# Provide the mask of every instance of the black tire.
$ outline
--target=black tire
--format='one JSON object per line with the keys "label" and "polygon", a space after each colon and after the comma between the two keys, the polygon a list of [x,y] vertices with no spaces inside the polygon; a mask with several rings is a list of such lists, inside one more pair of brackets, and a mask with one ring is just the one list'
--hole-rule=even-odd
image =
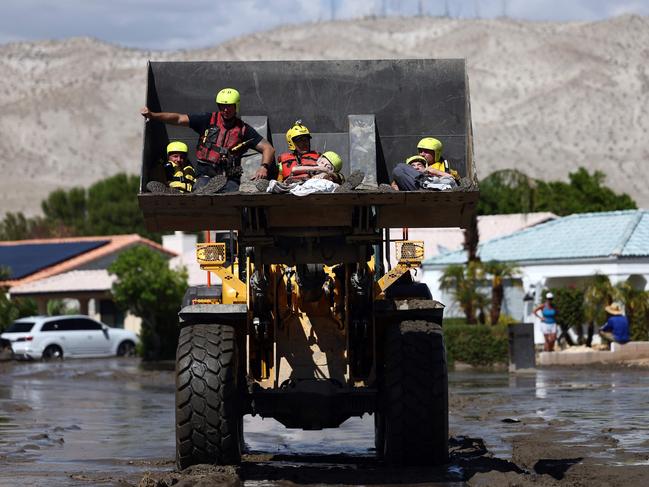
{"label": "black tire", "polygon": [[448,462],[448,382],[445,349],[441,329],[438,325],[421,321],[405,321],[397,325],[390,326],[386,329],[385,356],[385,365],[382,386],[380,407],[384,424],[384,433],[383,455],[387,463],[394,465],[440,465]]}
{"label": "black tire", "polygon": [[127,340],[120,343],[117,350],[117,356],[124,357],[131,357],[135,356],[135,350],[136,348],[135,343],[129,340]]}
{"label": "black tire", "polygon": [[237,384],[237,368],[238,356],[234,330],[232,326],[224,325],[201,325],[187,326],[181,330],[177,352],[176,367],[176,458],[178,468],[182,470],[192,465],[205,463],[221,465],[237,464],[241,461],[242,425],[242,416]]}
{"label": "black tire", "polygon": [[57,345],[49,345],[44,349],[42,356],[42,360],[46,361],[61,360],[63,359],[63,350]]}

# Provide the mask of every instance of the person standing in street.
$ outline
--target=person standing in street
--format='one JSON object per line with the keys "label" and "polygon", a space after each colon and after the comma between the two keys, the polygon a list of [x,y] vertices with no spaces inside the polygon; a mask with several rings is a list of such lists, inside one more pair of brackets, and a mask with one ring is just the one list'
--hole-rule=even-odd
{"label": "person standing in street", "polygon": [[557,337],[557,310],[553,303],[554,295],[549,291],[546,295],[546,300],[535,308],[533,312],[542,322],[542,332],[544,336],[544,351],[554,351],[554,348]]}

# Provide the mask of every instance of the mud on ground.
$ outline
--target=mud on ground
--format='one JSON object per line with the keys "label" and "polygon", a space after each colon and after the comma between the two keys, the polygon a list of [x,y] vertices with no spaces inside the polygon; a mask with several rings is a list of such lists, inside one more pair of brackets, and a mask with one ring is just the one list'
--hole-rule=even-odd
{"label": "mud on ground", "polygon": [[646,405],[649,400],[649,375],[640,368],[553,369],[520,376],[499,372],[452,372],[449,377],[450,399],[450,462],[436,468],[395,468],[384,465],[369,447],[373,442],[372,418],[356,422],[356,429],[326,430],[315,434],[312,441],[264,420],[262,429],[254,430],[255,421],[246,422],[246,438],[249,448],[238,467],[200,465],[176,472],[173,456],[173,371],[156,369],[144,370],[133,359],[87,362],[69,360],[55,367],[43,364],[0,364],[0,485],[18,485],[27,474],[30,484],[56,487],[60,485],[179,486],[233,485],[282,486],[314,484],[362,485],[579,486],[644,486],[649,475],[649,444]]}
{"label": "mud on ground", "polygon": [[[465,417],[462,421],[451,421],[450,456],[449,464],[432,468],[419,467],[397,468],[386,466],[369,451],[366,455],[275,454],[251,452],[244,455],[240,467],[195,466],[184,471],[145,476],[137,486],[143,487],[222,485],[291,485],[314,484],[357,485],[414,485],[525,486],[645,486],[649,470],[649,439],[640,445],[641,449],[625,449],[618,438],[635,431],[633,426],[593,428],[586,435],[579,432],[581,422],[565,418],[544,419],[524,404],[519,407],[505,394],[486,397],[479,394],[450,393],[450,418]],[[472,437],[473,424],[480,425],[498,423],[507,454],[498,455],[488,446],[495,438]],[[578,389],[572,384],[565,384],[566,389]],[[540,397],[540,407],[548,398]],[[599,389],[597,385],[590,384],[589,389]],[[584,410],[584,415],[593,414]]]}
{"label": "mud on ground", "polygon": [[649,469],[645,466],[608,466],[600,464],[592,455],[598,449],[576,449],[570,446],[556,447],[558,435],[549,430],[541,434],[523,435],[515,444],[515,457],[511,461],[494,456],[480,438],[454,437],[450,439],[450,464],[433,468],[421,467],[396,468],[386,466],[374,458],[342,455],[289,455],[245,454],[239,467],[222,467],[210,465],[198,465],[179,472],[160,474],[147,474],[138,482],[138,487],[147,487],[227,485],[235,486],[259,483],[284,486],[309,484],[360,485],[455,485],[512,487],[517,486],[645,486]]}

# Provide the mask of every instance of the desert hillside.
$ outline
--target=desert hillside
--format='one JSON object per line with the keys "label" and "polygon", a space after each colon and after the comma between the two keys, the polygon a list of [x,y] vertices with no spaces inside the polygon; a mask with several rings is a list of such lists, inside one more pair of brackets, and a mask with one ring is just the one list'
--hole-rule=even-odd
{"label": "desert hillside", "polygon": [[568,172],[580,166],[607,172],[607,183],[616,190],[630,193],[642,207],[649,207],[649,173],[641,168],[649,158],[649,62],[649,17],[627,16],[596,23],[537,23],[508,20],[462,20],[435,18],[371,19],[286,27],[245,37],[207,49],[166,53],[126,49],[82,37],[59,42],[17,43],[0,45],[0,134],[1,167],[0,194],[0,217],[6,211],[22,211],[30,215],[40,212],[39,203],[53,188],[86,185],[120,171],[138,173],[143,121],[137,112],[145,97],[146,61],[150,60],[236,60],[392,58],[434,58],[467,57],[474,124],[476,160],[480,177],[500,168],[518,168],[533,176],[548,179],[566,179]]}

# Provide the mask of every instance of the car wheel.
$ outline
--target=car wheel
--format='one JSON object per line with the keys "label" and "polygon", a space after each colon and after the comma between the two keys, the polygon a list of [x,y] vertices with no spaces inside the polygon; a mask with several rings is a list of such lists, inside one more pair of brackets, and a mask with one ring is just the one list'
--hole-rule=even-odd
{"label": "car wheel", "polygon": [[57,345],[48,345],[43,352],[42,359],[46,361],[55,360],[63,360],[63,350]]}
{"label": "car wheel", "polygon": [[123,341],[118,347],[117,352],[117,356],[130,357],[135,356],[135,344],[130,341]]}

